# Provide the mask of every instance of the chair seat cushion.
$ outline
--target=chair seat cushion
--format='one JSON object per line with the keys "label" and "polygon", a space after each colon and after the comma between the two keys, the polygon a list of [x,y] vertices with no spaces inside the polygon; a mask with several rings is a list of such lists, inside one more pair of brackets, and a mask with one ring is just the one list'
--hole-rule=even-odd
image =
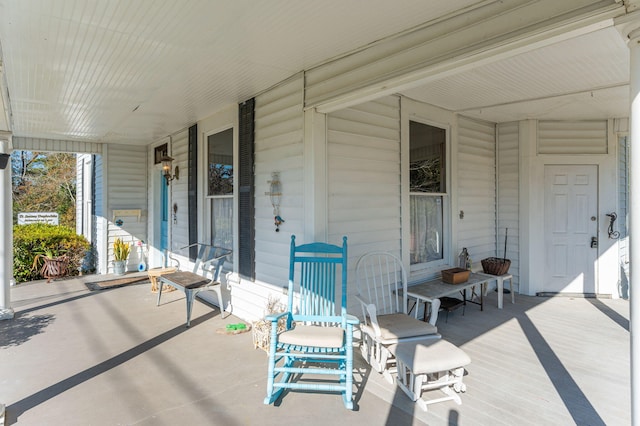
{"label": "chair seat cushion", "polygon": [[397,344],[393,349],[396,358],[402,362],[415,374],[425,374],[446,371],[468,365],[471,361],[469,357],[463,350],[444,340],[440,339],[436,340],[430,339]]}
{"label": "chair seat cushion", "polygon": [[[437,327],[429,323],[421,321],[408,315],[401,313],[378,315],[377,318],[381,333],[380,339],[383,341],[396,341],[399,339],[418,336],[437,334]],[[369,325],[363,325],[362,330],[373,335],[373,328]]]}
{"label": "chair seat cushion", "polygon": [[345,333],[344,329],[337,327],[331,327],[307,325],[296,325],[293,329],[280,333],[278,339],[279,343],[299,346],[339,348],[343,346]]}

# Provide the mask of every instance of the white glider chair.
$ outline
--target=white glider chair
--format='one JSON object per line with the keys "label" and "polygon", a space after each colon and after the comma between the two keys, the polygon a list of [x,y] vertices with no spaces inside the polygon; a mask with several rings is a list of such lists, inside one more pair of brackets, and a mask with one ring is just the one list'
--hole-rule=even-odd
{"label": "white glider chair", "polygon": [[440,339],[436,326],[422,321],[417,318],[417,308],[412,316],[408,314],[407,279],[406,272],[399,258],[387,252],[371,252],[362,256],[358,261],[356,267],[357,299],[361,302],[362,312],[362,320],[361,324],[362,336],[361,352],[366,361],[377,371],[383,374],[387,381],[393,383],[397,366],[393,352],[393,346],[399,343],[429,339]]}

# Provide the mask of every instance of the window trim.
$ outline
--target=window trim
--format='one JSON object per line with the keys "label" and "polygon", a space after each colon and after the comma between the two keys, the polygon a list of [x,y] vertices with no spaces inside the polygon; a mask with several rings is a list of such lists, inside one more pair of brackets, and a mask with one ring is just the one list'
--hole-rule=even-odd
{"label": "window trim", "polygon": [[[202,166],[205,173],[203,173],[203,196],[204,200],[203,213],[203,236],[205,241],[212,241],[212,229],[211,224],[212,218],[211,199],[220,198],[233,198],[234,202],[233,207],[233,226],[232,233],[234,241],[234,248],[237,240],[237,230],[235,224],[237,220],[237,180],[236,176],[237,164],[237,127],[234,125],[227,125],[203,133],[203,140],[204,158]],[[209,159],[209,149],[208,138],[213,135],[227,131],[227,130],[232,129],[233,157],[234,183],[233,190],[233,194],[217,195],[208,195],[209,181],[208,167]]]}
{"label": "window trim", "polygon": [[[401,205],[403,206],[401,214],[402,220],[402,257],[405,267],[409,272],[411,276],[418,275],[427,275],[434,274],[444,266],[452,264],[453,224],[452,210],[453,206],[452,190],[453,186],[452,173],[453,166],[452,155],[452,127],[450,123],[431,118],[440,114],[430,112],[431,107],[425,106],[425,111],[419,111],[421,105],[413,102],[402,102],[401,107]],[[416,264],[410,264],[410,247],[411,233],[410,200],[411,199],[409,170],[410,158],[410,121],[440,128],[445,130],[445,177],[446,193],[440,193],[418,194],[429,196],[442,196],[443,202],[443,259],[426,263]]]}

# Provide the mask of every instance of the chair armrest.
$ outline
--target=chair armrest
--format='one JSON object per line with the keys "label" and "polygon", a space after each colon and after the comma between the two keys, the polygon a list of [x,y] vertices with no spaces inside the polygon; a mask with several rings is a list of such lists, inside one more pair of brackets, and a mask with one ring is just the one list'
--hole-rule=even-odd
{"label": "chair armrest", "polygon": [[373,304],[367,304],[366,307],[367,313],[369,317],[372,326],[377,337],[381,335],[381,331],[378,323],[377,314],[377,309],[375,305]]}
{"label": "chair armrest", "polygon": [[202,244],[203,243],[192,243],[192,244],[185,246],[179,247],[178,250],[182,250],[196,246],[198,246]]}
{"label": "chair armrest", "polygon": [[200,267],[203,272],[212,274],[212,280],[215,282],[220,282],[220,274],[227,258],[230,254],[231,256],[232,250],[216,246],[212,246],[214,250],[214,257],[201,263]]}
{"label": "chair armrest", "polygon": [[[179,270],[181,270],[180,265],[180,263],[179,259],[175,257],[168,253],[172,253],[167,250],[167,258],[173,262],[175,267]],[[177,251],[182,251],[191,247],[200,245],[200,243],[194,243],[189,245],[181,247],[178,248]],[[169,267],[168,263],[167,261],[167,264]]]}
{"label": "chair armrest", "polygon": [[281,312],[283,313],[269,314],[264,317],[265,321],[276,322],[281,318],[284,316],[289,315],[289,312]]}
{"label": "chair armrest", "polygon": [[[201,267],[204,270],[208,272],[214,271],[219,273],[219,270],[222,266],[227,257],[232,254],[232,250],[216,246],[212,246],[215,250],[216,256],[211,259],[202,262]],[[216,262],[215,267],[211,268],[211,264]]]}
{"label": "chair armrest", "polygon": [[355,316],[348,314],[347,314],[343,316],[343,322],[342,326],[346,333],[352,336],[353,336],[354,328],[360,324],[360,320]]}
{"label": "chair armrest", "polygon": [[366,325],[376,319],[376,310],[375,306],[367,301],[358,294],[356,294],[355,297],[360,302],[362,310],[363,318],[363,323]]}
{"label": "chair armrest", "polygon": [[354,326],[359,324],[360,322],[360,320],[355,316],[348,314],[346,316],[346,320],[347,324],[352,325]]}
{"label": "chair armrest", "polygon": [[264,317],[264,321],[271,322],[271,335],[272,339],[275,339],[278,332],[278,328],[279,320],[285,317],[287,318],[286,323],[285,331],[291,329],[293,323],[292,316],[290,312],[283,312],[281,313],[269,314]]}
{"label": "chair armrest", "polygon": [[[377,309],[375,304],[369,303],[363,299],[363,298],[356,294],[356,298],[360,301],[363,311],[364,323],[366,326],[368,322],[370,322],[377,337],[381,335],[381,331],[378,324],[377,315]],[[367,322],[367,317],[369,320]]]}

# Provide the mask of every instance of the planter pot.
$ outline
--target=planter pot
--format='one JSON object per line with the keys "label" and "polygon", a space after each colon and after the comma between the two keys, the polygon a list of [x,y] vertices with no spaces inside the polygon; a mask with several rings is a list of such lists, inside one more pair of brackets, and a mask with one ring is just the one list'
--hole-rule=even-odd
{"label": "planter pot", "polygon": [[60,257],[58,258],[44,258],[44,262],[42,267],[40,271],[41,275],[47,279],[47,283],[51,282],[52,279],[62,277],[67,275],[68,263],[68,259],[65,257]]}
{"label": "planter pot", "polygon": [[116,275],[125,275],[127,267],[127,261],[125,260],[116,260],[118,261],[113,261],[114,273]]}

